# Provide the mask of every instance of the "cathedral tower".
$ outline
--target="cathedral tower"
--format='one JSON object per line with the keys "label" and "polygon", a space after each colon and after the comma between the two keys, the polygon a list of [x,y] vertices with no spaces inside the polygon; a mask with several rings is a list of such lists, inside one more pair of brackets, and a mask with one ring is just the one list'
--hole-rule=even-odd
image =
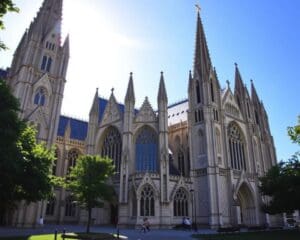
{"label": "cathedral tower", "polygon": [[188,89],[189,109],[188,121],[189,123],[189,138],[191,162],[191,175],[193,179],[195,191],[197,222],[201,224],[209,223],[211,227],[220,225],[219,196],[219,184],[218,167],[224,160],[222,156],[222,146],[221,141],[222,137],[221,110],[221,104],[220,87],[216,72],[212,65],[201,20],[199,10],[197,16],[197,24],[193,76],[190,72]]}
{"label": "cathedral tower", "polygon": [[[36,16],[24,34],[15,52],[7,80],[14,94],[20,100],[20,117],[37,127],[37,140],[45,142],[47,147],[51,147],[55,143],[56,139],[60,113],[66,79],[66,75],[69,57],[69,38],[67,37],[61,46],[61,32],[62,10],[63,0],[44,0],[44,1]],[[22,202],[19,207],[15,217],[15,223],[19,226],[31,226],[35,225],[40,216],[44,216],[46,208],[45,204],[41,202],[28,204]]]}
{"label": "cathedral tower", "polygon": [[55,142],[65,83],[66,81],[66,74],[69,57],[69,37],[66,38],[63,45],[61,45],[61,32],[62,10],[63,0],[45,0],[37,15],[31,23],[29,28],[25,32],[15,52],[9,74],[8,82],[13,90],[14,94],[20,101],[21,117],[36,125],[38,130],[38,140],[46,142],[48,147]]}

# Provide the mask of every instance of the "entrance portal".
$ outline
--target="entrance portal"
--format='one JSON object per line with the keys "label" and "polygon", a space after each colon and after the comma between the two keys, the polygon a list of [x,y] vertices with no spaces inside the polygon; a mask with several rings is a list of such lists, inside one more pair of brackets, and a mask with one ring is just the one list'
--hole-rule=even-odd
{"label": "entrance portal", "polygon": [[249,226],[250,225],[255,225],[256,223],[256,215],[254,197],[252,193],[246,183],[243,183],[240,187],[238,192],[237,195],[237,201],[238,205],[236,210],[237,216],[237,223],[240,224]]}

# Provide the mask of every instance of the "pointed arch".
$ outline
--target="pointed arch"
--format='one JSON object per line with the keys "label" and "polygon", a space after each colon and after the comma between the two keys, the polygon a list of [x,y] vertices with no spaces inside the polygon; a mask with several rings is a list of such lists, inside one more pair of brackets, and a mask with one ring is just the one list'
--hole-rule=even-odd
{"label": "pointed arch", "polygon": [[183,187],[179,187],[181,188],[178,188],[175,194],[173,201],[173,212],[174,216],[187,216],[189,215],[188,212],[189,194],[188,193]]}
{"label": "pointed arch", "polygon": [[198,80],[196,80],[196,95],[197,103],[201,103],[201,91],[200,93],[201,89],[200,91],[200,85]]}
{"label": "pointed arch", "polygon": [[139,172],[157,172],[158,170],[158,138],[157,134],[152,128],[147,125],[146,125],[139,129],[139,130],[136,136],[135,141],[135,153],[136,171]]}
{"label": "pointed arch", "polygon": [[115,170],[118,174],[120,171],[121,158],[122,150],[122,139],[121,135],[119,131],[116,127],[111,126],[105,131],[101,148],[101,156],[104,157],[108,157],[112,159],[115,167]]}
{"label": "pointed arch", "polygon": [[45,106],[47,97],[47,92],[45,88],[43,87],[39,87],[36,91],[34,97],[34,104],[37,105],[41,106]]}
{"label": "pointed arch", "polygon": [[212,81],[212,78],[210,84],[210,89],[211,101],[214,102],[215,102],[215,94],[214,85]]}
{"label": "pointed arch", "polygon": [[228,127],[228,137],[231,167],[234,169],[247,171],[246,160],[246,143],[244,135],[242,131],[238,125],[234,122],[231,122]]}
{"label": "pointed arch", "polygon": [[155,195],[154,190],[150,184],[146,184],[141,188],[140,195],[140,200],[139,198],[140,204],[140,216],[155,216]]}
{"label": "pointed arch", "polygon": [[247,226],[256,224],[256,212],[255,195],[253,190],[251,186],[248,182],[244,181],[240,183],[238,187],[235,195],[237,208],[237,220],[238,224],[248,225]]}
{"label": "pointed arch", "polygon": [[75,167],[76,163],[76,162],[78,158],[81,154],[79,150],[75,148],[73,148],[69,150],[67,154],[68,159],[68,163],[67,174],[69,174],[71,170],[72,167]]}

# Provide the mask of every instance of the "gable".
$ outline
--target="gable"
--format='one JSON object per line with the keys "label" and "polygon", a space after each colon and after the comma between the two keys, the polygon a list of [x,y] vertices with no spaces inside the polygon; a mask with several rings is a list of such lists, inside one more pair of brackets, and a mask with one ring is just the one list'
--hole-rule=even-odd
{"label": "gable", "polygon": [[241,113],[240,109],[236,101],[235,97],[229,87],[224,94],[222,101],[222,107],[224,110],[226,115],[228,115],[234,118],[243,119],[243,117]]}
{"label": "gable", "polygon": [[138,122],[155,122],[156,120],[156,116],[154,111],[148,100],[148,98],[146,97],[136,117],[135,121]]}
{"label": "gable", "polygon": [[106,124],[119,120],[121,120],[121,112],[119,107],[119,103],[118,105],[115,98],[112,94],[111,96],[105,107],[103,114],[101,124],[102,122],[102,125]]}

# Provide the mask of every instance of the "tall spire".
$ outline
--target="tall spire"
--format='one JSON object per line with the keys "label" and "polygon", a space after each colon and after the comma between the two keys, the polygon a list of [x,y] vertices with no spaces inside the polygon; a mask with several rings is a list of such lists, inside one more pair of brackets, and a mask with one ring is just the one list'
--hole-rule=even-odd
{"label": "tall spire", "polygon": [[44,1],[37,14],[30,26],[29,31],[29,33],[37,34],[37,33],[41,34],[40,37],[44,38],[50,31],[54,29],[58,36],[57,40],[60,40],[61,27],[62,13],[63,0],[44,0]]}
{"label": "tall spire", "polygon": [[242,80],[241,75],[238,68],[238,64],[236,62],[235,65],[235,94],[242,94],[243,96],[244,90],[244,85]]}
{"label": "tall spire", "polygon": [[96,88],[96,92],[94,96],[93,103],[89,114],[92,115],[92,114],[96,114],[98,117],[99,107],[98,92],[98,88]]}
{"label": "tall spire", "polygon": [[157,97],[158,101],[167,101],[167,95],[165,87],[163,72],[161,72],[160,82],[159,84],[158,99]]}
{"label": "tall spire", "polygon": [[257,94],[252,78],[251,80],[251,97],[252,101],[259,103],[260,103],[260,101],[258,97],[258,94]]}
{"label": "tall spire", "polygon": [[134,92],[133,81],[132,72],[130,72],[129,82],[128,85],[126,94],[125,98],[125,102],[131,101],[135,102],[135,96]]}
{"label": "tall spire", "polygon": [[198,7],[197,13],[197,17],[196,38],[195,50],[194,61],[194,76],[197,71],[200,76],[201,77],[208,76],[212,64],[211,63],[205,35],[202,23],[200,16],[200,10]]}

